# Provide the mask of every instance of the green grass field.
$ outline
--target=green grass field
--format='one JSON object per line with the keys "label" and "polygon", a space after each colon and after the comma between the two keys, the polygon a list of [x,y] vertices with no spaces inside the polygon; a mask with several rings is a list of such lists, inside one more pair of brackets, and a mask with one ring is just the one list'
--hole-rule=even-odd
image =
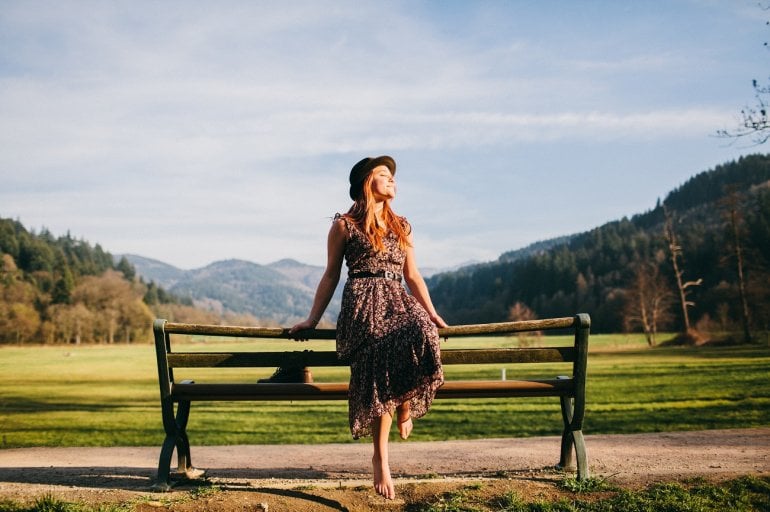
{"label": "green grass field", "polygon": [[[160,445],[163,439],[154,351],[152,345],[0,347],[0,441],[2,447]],[[767,385],[770,351],[768,345],[688,348],[646,348],[642,336],[593,335],[588,373],[588,403],[584,433],[625,433],[767,426],[770,422],[770,389]],[[188,431],[193,445],[350,442],[345,401],[327,402],[247,402],[193,403]],[[412,439],[420,441],[471,438],[559,435],[561,420],[557,398],[474,400],[437,400],[430,414],[418,421]],[[195,350],[248,350],[270,343],[273,349],[299,349],[293,342],[215,341],[191,343]],[[558,365],[540,365],[536,368],[519,366],[506,368],[508,378],[564,374]],[[469,377],[500,378],[501,367],[489,366],[477,369],[447,367],[447,378]],[[449,340],[444,347],[512,345],[515,339]],[[316,381],[347,380],[345,370],[314,368]],[[233,370],[231,380],[253,380],[270,374],[271,369]],[[333,341],[301,345],[301,349],[333,349]],[[545,338],[530,342],[545,345],[561,341]]]}

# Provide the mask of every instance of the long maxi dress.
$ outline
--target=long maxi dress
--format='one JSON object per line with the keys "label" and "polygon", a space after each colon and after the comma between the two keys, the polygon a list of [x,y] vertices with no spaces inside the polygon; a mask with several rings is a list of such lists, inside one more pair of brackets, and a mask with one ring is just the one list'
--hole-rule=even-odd
{"label": "long maxi dress", "polygon": [[[349,418],[351,433],[355,439],[371,435],[373,421],[383,414],[392,413],[399,404],[410,401],[412,418],[419,418],[427,413],[438,389],[443,383],[443,371],[440,358],[440,342],[437,330],[426,311],[404,287],[399,278],[385,277],[349,277],[361,272],[372,273],[387,271],[399,276],[403,273],[406,252],[399,247],[396,235],[391,232],[384,239],[385,251],[376,252],[371,243],[353,221],[337,213],[335,220],[342,218],[347,227],[348,237],[344,253],[349,276],[344,287],[341,308],[337,323],[336,349],[339,357],[350,360],[351,374],[349,388]],[[409,229],[406,219],[401,219]]]}

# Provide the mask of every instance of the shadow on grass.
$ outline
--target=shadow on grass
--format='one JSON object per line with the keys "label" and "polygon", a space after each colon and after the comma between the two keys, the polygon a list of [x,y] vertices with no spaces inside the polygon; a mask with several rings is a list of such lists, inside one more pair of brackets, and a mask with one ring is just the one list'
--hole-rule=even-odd
{"label": "shadow on grass", "polygon": [[116,401],[96,403],[77,402],[49,401],[34,400],[23,396],[11,396],[5,395],[0,403],[0,410],[7,414],[13,413],[44,412],[55,412],[59,411],[72,412],[102,412],[119,411],[121,412],[135,408],[146,410],[148,406],[143,404],[138,405]]}

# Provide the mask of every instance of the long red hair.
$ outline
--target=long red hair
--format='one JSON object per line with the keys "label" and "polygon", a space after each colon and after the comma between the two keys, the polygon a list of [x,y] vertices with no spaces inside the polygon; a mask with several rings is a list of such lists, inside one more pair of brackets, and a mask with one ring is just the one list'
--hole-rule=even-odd
{"label": "long red hair", "polygon": [[408,237],[411,229],[407,221],[403,218],[396,215],[390,207],[390,201],[386,200],[383,205],[382,215],[385,226],[378,224],[375,211],[375,200],[371,184],[374,178],[374,173],[370,173],[365,179],[361,196],[357,199],[345,215],[353,221],[369,240],[376,252],[385,251],[384,240],[389,231],[395,233],[400,248],[404,249],[409,246]]}

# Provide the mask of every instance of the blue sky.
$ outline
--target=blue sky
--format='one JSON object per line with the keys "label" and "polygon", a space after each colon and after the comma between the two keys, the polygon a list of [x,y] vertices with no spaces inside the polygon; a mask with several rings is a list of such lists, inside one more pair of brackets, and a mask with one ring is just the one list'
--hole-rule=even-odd
{"label": "blue sky", "polygon": [[741,107],[752,102],[751,79],[767,79],[768,17],[755,0],[567,1],[274,1],[111,1],[2,1],[0,13],[0,217],[19,219],[28,228],[81,237],[113,253],[138,253],[187,269],[230,257],[265,263],[288,257],[319,266],[325,263],[325,241],[332,214],[349,208],[347,176],[351,166],[364,155],[391,154],[398,162],[396,210],[414,225],[418,263],[423,267],[446,267],[472,260],[486,261],[536,241],[590,229],[605,222],[643,212],[692,175],[765,148],[714,138],[717,129],[735,127]]}

